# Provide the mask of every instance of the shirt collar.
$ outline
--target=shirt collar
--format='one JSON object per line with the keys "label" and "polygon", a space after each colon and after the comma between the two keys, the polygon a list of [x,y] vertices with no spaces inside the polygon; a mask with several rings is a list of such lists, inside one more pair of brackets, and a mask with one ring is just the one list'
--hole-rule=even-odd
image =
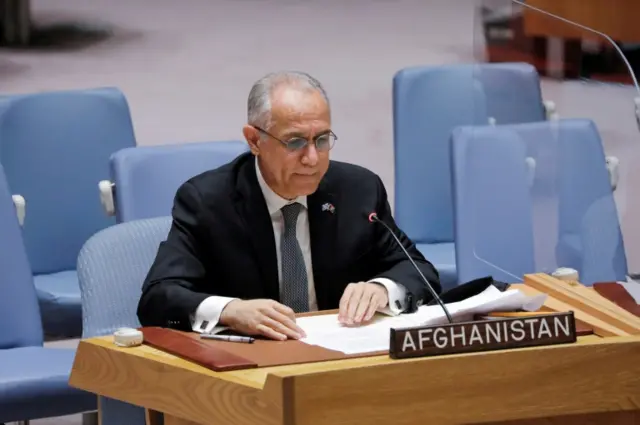
{"label": "shirt collar", "polygon": [[274,192],[268,185],[264,179],[259,167],[257,157],[256,158],[255,165],[258,182],[266,202],[269,214],[272,215],[286,205],[297,202],[307,208],[307,196],[300,196],[293,200],[288,200],[283,198]]}

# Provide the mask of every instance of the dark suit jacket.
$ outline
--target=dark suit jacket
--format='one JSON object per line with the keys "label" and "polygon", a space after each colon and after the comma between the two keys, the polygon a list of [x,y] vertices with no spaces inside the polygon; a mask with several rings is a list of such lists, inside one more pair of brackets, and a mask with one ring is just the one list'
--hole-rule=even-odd
{"label": "dark suit jacket", "polygon": [[[279,284],[274,236],[270,216],[257,179],[254,157],[248,152],[220,168],[202,173],[183,184],[177,192],[173,209],[173,223],[167,238],[160,246],[155,260],[144,283],[137,316],[143,326],[160,326],[190,330],[190,318],[200,303],[211,294],[246,299],[267,298],[279,300]],[[316,192],[307,198],[314,282],[319,309],[336,309],[347,285],[352,282],[366,281],[376,277],[387,277],[405,286],[415,300],[427,302],[430,298],[416,271],[382,225],[368,222],[367,215],[375,210],[379,217],[392,227],[425,276],[438,292],[440,288],[438,272],[417,250],[414,245],[395,225],[382,181],[376,174],[359,166],[332,161]],[[324,203],[331,203],[335,208],[333,213],[321,210]]]}

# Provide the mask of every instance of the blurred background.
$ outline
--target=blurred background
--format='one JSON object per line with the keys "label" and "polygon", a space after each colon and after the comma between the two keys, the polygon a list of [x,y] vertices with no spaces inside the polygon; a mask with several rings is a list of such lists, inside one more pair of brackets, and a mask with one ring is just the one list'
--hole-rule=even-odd
{"label": "blurred background", "polygon": [[120,87],[129,102],[138,145],[154,145],[187,141],[238,139],[246,119],[246,99],[252,83],[266,73],[282,69],[294,69],[309,72],[324,84],[331,98],[334,129],[339,138],[332,154],[334,158],[364,165],[379,173],[393,196],[392,78],[395,72],[406,66],[473,61],[474,1],[406,0],[397,1],[375,0],[132,0],[128,2],[56,0],[32,0],[32,13],[36,31],[33,48],[0,49],[0,92],[5,94],[109,86]]}
{"label": "blurred background", "polygon": [[[639,135],[632,112],[633,90],[628,84],[631,78],[619,56],[596,36],[566,41],[567,73],[552,72],[563,66],[558,58],[547,73],[547,36],[528,37],[523,34],[522,16],[517,6],[506,0],[181,0],[130,0],[124,3],[101,0],[31,0],[32,32],[30,46],[0,48],[0,93],[7,94],[112,86],[120,88],[129,102],[138,145],[155,145],[188,141],[238,139],[246,114],[246,97],[251,84],[266,72],[282,69],[306,70],[324,83],[331,97],[335,131],[340,139],[333,152],[333,158],[362,164],[380,174],[388,189],[392,206],[394,197],[393,177],[392,78],[398,70],[411,66],[482,62],[524,61],[535,65],[541,74],[541,87],[544,99],[553,99],[562,118],[589,117],[597,122],[607,152],[620,156],[635,155]],[[630,264],[640,264],[640,228],[626,243]],[[640,179],[638,168],[628,161],[620,166],[621,181]],[[628,208],[630,185],[621,185],[615,195],[622,215]],[[640,46],[626,40],[625,51],[635,64],[640,62]],[[611,4],[615,19],[633,15],[631,1],[626,8]],[[504,39],[501,27],[517,28]],[[579,7],[576,0],[560,2]],[[601,0],[586,0],[594,5]]]}

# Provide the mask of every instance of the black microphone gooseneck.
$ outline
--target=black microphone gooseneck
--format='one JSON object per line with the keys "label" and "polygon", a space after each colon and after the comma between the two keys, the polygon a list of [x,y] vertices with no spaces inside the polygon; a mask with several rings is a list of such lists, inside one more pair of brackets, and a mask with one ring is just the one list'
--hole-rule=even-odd
{"label": "black microphone gooseneck", "polygon": [[387,224],[380,220],[375,212],[371,212],[373,213],[368,214],[368,220],[373,223],[376,222],[382,225],[389,233],[394,239],[403,252],[420,276],[425,284],[426,287],[434,298],[438,303],[443,310],[450,324],[454,322],[448,310],[442,300],[425,277],[403,245],[394,232]]}

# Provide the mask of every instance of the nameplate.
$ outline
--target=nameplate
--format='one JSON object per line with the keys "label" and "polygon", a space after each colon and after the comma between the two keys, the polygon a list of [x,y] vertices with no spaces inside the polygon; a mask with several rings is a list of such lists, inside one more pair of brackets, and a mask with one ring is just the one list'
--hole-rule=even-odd
{"label": "nameplate", "polygon": [[504,318],[440,325],[429,325],[418,327],[391,329],[390,338],[390,357],[396,359],[485,351],[569,343],[576,342],[577,338],[573,312],[555,313],[524,317]]}

